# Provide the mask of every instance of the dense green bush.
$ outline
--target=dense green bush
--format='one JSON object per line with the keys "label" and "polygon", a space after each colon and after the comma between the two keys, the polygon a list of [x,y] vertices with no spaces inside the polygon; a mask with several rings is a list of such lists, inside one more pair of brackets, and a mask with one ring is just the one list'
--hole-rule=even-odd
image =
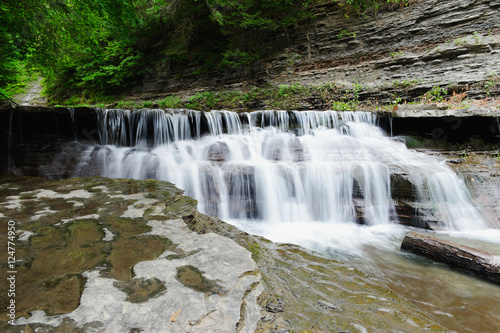
{"label": "dense green bush", "polygon": [[[52,84],[68,77],[68,70],[86,62],[92,62],[96,53],[100,53],[106,46],[109,40],[126,39],[130,34],[130,28],[138,25],[131,0],[5,0],[0,2],[0,50],[2,57],[0,64],[0,88],[5,88],[10,84],[14,84],[22,79],[20,69],[27,67],[37,67]],[[26,63],[23,67],[19,62]]]}
{"label": "dense green bush", "polygon": [[136,83],[136,79],[142,75],[142,67],[143,54],[134,49],[121,41],[110,41],[100,52],[96,52],[90,61],[84,61],[75,67],[74,80],[77,87],[86,88],[108,92],[112,92],[118,87],[124,87],[132,85]]}

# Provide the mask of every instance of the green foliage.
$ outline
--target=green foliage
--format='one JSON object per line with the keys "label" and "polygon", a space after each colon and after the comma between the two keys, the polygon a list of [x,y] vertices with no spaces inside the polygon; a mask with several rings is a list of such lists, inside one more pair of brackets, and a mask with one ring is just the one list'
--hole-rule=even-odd
{"label": "green foliage", "polygon": [[20,43],[16,39],[19,35],[16,30],[16,14],[17,8],[15,8],[13,3],[1,1],[0,4],[0,53],[1,57],[0,66],[0,93],[5,95],[12,96],[10,92],[12,86],[17,84],[19,79],[18,76],[22,67],[21,60],[23,56]]}
{"label": "green foliage", "polygon": [[[252,105],[263,103],[273,109],[290,109],[299,108],[301,99],[307,96],[314,95],[321,95],[321,99],[326,99],[331,94],[335,94],[336,85],[328,84],[317,86],[306,86],[299,83],[295,83],[291,85],[281,85],[277,87],[267,88],[250,88],[246,91],[221,91],[199,92],[192,96],[186,101],[175,95],[168,96],[164,99],[156,102],[160,107],[169,108],[187,108],[200,110],[223,109],[247,109]],[[353,110],[358,102],[346,101],[337,103],[330,103],[335,110]]]}
{"label": "green foliage", "polygon": [[[267,32],[274,31],[296,25],[301,21],[314,17],[308,9],[315,0],[207,0],[206,3],[210,12],[210,19],[217,24],[217,29],[223,42],[221,47],[222,59],[222,64],[234,68],[238,66],[244,66],[265,55],[273,52],[283,46],[284,40],[276,40],[267,47],[262,47],[262,40]],[[240,60],[234,62],[233,58]]]}
{"label": "green foliage", "polygon": [[424,102],[428,103],[431,102],[443,102],[448,92],[447,88],[443,87],[436,86],[431,89],[431,90],[424,94],[422,98]]}
{"label": "green foliage", "polygon": [[217,108],[217,107],[219,100],[218,94],[216,94],[212,92],[198,92],[193,96],[189,98],[189,101],[186,105],[187,108],[194,109],[202,109],[207,110]]}
{"label": "green foliage", "polygon": [[222,54],[222,60],[220,64],[222,67],[237,68],[243,66],[248,65],[257,59],[256,55],[241,51],[237,50],[228,50]]}
{"label": "green foliage", "polygon": [[138,108],[142,107],[142,103],[138,102],[139,101],[128,100],[126,101],[119,101],[116,106],[116,107],[121,108]]}
{"label": "green foliage", "polygon": [[336,0],[339,2],[339,6],[343,7],[345,10],[345,16],[348,17],[352,14],[361,15],[376,14],[382,7],[387,6],[399,6],[403,7],[408,5],[412,0]]}
{"label": "green foliage", "polygon": [[218,30],[218,25],[210,19],[210,11],[205,1],[180,0],[159,0],[155,1],[143,0],[136,0],[137,14],[143,23],[141,28],[137,32],[137,37],[141,44],[149,47],[149,53],[158,54],[162,59],[162,63],[166,68],[178,64],[192,63],[205,64],[209,67],[215,67],[214,54],[219,54],[221,34]]}
{"label": "green foliage", "polygon": [[500,83],[500,76],[494,72],[487,74],[487,80],[484,84],[484,88],[488,97],[490,94],[490,90]]}
{"label": "green foliage", "polygon": [[396,88],[400,88],[407,89],[414,87],[419,83],[422,81],[418,79],[413,79],[411,80],[407,80],[399,81],[397,80],[392,82],[392,87]]}
{"label": "green foliage", "polygon": [[283,98],[287,98],[288,96],[295,95],[299,96],[305,94],[307,94],[309,91],[308,87],[304,86],[298,82],[295,83],[291,85],[280,85],[277,93],[279,97]]}
{"label": "green foliage", "polygon": [[358,100],[359,98],[359,93],[364,90],[365,90],[365,87],[362,85],[358,83],[354,83],[353,85],[352,92],[353,98],[354,100]]}
{"label": "green foliage", "polygon": [[38,79],[38,71],[36,68],[26,65],[20,60],[15,59],[8,65],[12,66],[12,71],[10,75],[4,72],[5,74],[3,84],[0,88],[0,93],[6,97],[10,98],[17,94],[24,93],[26,87],[29,82],[32,82]]}
{"label": "green foliage", "polygon": [[308,87],[297,82],[291,85],[280,85],[277,87],[264,90],[261,94],[270,106],[271,108],[282,109],[294,109],[299,108],[300,98],[306,96],[312,92]]}
{"label": "green foliage", "polygon": [[293,67],[294,66],[296,62],[300,61],[302,59],[302,55],[299,54],[295,52],[291,52],[289,56],[287,58],[287,65],[291,67]]}
{"label": "green foliage", "polygon": [[354,111],[358,109],[359,103],[358,101],[334,101],[330,103],[330,108],[331,110],[340,111]]}
{"label": "green foliage", "polygon": [[106,46],[94,53],[94,57],[89,61],[82,60],[81,64],[76,64],[74,67],[67,69],[74,72],[73,76],[76,87],[86,88],[107,93],[112,91],[119,87],[124,87],[132,85],[136,83],[136,79],[142,74],[141,67],[141,62],[143,58],[142,54],[121,41],[109,41]]}
{"label": "green foliage", "polygon": [[260,256],[261,249],[258,243],[248,244],[248,249],[251,253],[252,259],[256,262],[260,261],[259,260],[259,254]]}
{"label": "green foliage", "polygon": [[[2,61],[0,61],[0,93],[1,93],[9,97],[11,97],[13,93],[10,91],[16,90],[18,86],[23,84],[19,77],[21,71],[22,65],[21,61],[15,57],[6,57],[5,61],[2,56]],[[4,54],[0,48],[0,53],[1,51],[3,56]]]}
{"label": "green foliage", "polygon": [[337,37],[340,39],[346,37],[356,37],[356,33],[354,32],[349,32],[346,30],[342,30]]}
{"label": "green foliage", "polygon": [[397,51],[399,52],[392,52],[389,54],[392,58],[396,58],[402,56],[403,54],[403,52],[401,51]]}
{"label": "green foliage", "polygon": [[[93,61],[95,55],[107,45],[107,41],[113,36],[124,39],[130,32],[137,22],[130,0],[102,0],[98,2],[91,0],[8,0],[0,2],[0,34],[1,40],[6,42],[0,43],[0,51],[2,55],[2,61],[0,67],[0,89],[23,80],[19,63],[25,64],[29,67],[37,67],[47,79],[49,84],[57,84],[61,79],[68,79],[68,72],[76,73],[75,68],[87,61]],[[64,88],[72,87],[72,82],[59,82]]]}
{"label": "green foliage", "polygon": [[233,0],[208,0],[206,1],[211,13],[211,19],[216,22],[221,26],[226,27],[227,31],[234,28],[238,29],[276,30],[284,26],[291,26],[299,22],[299,20],[311,17],[311,13],[304,10],[314,1],[310,0],[270,0],[266,1],[260,0],[243,0],[239,1]]}
{"label": "green foliage", "polygon": [[475,43],[473,44],[477,45],[481,42],[481,38],[482,36],[476,31],[474,31],[472,36],[475,41]]}
{"label": "green foliage", "polygon": [[158,101],[158,106],[162,108],[178,108],[182,107],[182,101],[180,97],[173,95],[172,96],[168,96],[163,99],[164,100]]}
{"label": "green foliage", "polygon": [[269,1],[255,0],[209,0],[203,1],[181,0],[137,0],[135,5],[143,26],[137,34],[143,45],[155,45],[149,52],[161,55],[163,67],[194,65],[201,66],[195,74],[200,74],[219,68],[233,68],[243,67],[253,62],[270,48],[262,48],[262,32],[275,30],[284,27],[290,26],[312,15],[307,9],[311,2],[317,0],[273,0]]}
{"label": "green foliage", "polygon": [[393,96],[393,98],[391,102],[391,106],[393,107],[401,103],[402,102],[402,98]]}
{"label": "green foliage", "polygon": [[454,45],[458,46],[459,45],[465,45],[467,44],[467,40],[464,38],[459,38],[453,41]]}

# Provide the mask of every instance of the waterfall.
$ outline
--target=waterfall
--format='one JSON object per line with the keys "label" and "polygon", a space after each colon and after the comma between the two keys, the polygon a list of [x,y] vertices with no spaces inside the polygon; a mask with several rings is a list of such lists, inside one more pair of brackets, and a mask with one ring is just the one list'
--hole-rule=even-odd
{"label": "waterfall", "polygon": [[452,230],[472,230],[486,227],[478,211],[471,203],[464,183],[444,162],[430,156],[407,149],[404,143],[386,136],[376,124],[377,118],[369,112],[304,111],[259,111],[244,113],[225,111],[202,112],[190,110],[102,110],[97,111],[101,145],[88,146],[73,173],[77,176],[100,175],[110,177],[143,179],[154,178],[171,182],[199,201],[199,211],[228,220],[245,220],[260,223],[315,222],[341,224],[360,223],[370,225],[381,225],[396,222],[398,218],[397,210],[403,201],[394,195],[394,174],[411,183],[416,198],[412,204],[416,217],[432,219],[442,228]]}

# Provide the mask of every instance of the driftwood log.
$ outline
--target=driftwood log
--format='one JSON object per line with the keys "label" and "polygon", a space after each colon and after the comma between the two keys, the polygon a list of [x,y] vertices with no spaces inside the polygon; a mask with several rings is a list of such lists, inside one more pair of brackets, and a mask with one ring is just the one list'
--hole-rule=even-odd
{"label": "driftwood log", "polygon": [[411,232],[404,239],[401,246],[401,250],[424,256],[428,258],[448,264],[450,266],[466,270],[477,276],[484,278],[497,284],[500,284],[500,255],[495,255],[491,253],[466,246],[443,240],[434,237]]}

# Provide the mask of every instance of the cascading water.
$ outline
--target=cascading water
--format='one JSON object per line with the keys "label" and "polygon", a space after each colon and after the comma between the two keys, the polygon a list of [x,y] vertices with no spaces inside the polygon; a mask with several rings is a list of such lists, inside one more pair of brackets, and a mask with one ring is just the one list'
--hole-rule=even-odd
{"label": "cascading water", "polygon": [[172,182],[199,201],[199,208],[202,212],[228,220],[248,220],[272,224],[289,222],[360,223],[370,225],[388,224],[397,220],[394,201],[398,199],[391,195],[391,179],[395,174],[403,176],[414,185],[418,198],[414,212],[430,215],[441,224],[442,228],[455,230],[480,229],[486,227],[475,207],[470,203],[464,184],[444,163],[423,154],[408,150],[403,143],[387,138],[375,124],[376,118],[370,113],[363,112],[307,111],[259,111],[240,114],[228,111],[201,112],[189,110],[166,112],[162,110],[100,110],[98,114],[99,130],[102,145],[90,146],[83,155],[75,171],[77,176],[92,175],[141,179],[154,178]]}
{"label": "cascading water", "polygon": [[[500,288],[436,266],[430,267],[399,251],[400,242],[409,228],[395,222],[419,226],[429,226],[443,230],[441,234],[486,240],[498,247],[500,236],[499,229],[489,229],[472,203],[464,183],[444,162],[435,157],[409,150],[400,139],[387,137],[376,125],[377,118],[367,112],[264,111],[237,113],[226,111],[201,112],[189,110],[98,110],[100,144],[88,145],[73,173],[77,176],[98,175],[138,179],[155,178],[172,182],[198,200],[198,209],[206,214],[215,215],[247,232],[264,236],[272,241],[300,244],[335,259],[340,259],[386,283],[388,287],[407,298],[438,321],[460,332],[496,332],[491,325],[500,319],[497,310]],[[473,312],[478,319],[473,321],[463,315],[463,307]]]}

